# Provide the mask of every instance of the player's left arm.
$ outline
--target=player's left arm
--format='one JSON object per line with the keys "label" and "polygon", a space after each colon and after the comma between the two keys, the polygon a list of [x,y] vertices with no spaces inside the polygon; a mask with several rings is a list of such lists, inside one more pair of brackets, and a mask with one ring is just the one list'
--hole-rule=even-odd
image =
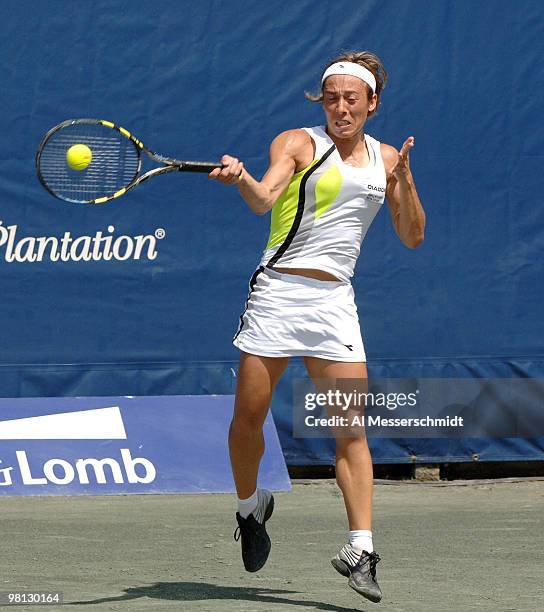
{"label": "player's left arm", "polygon": [[419,198],[409,164],[409,153],[414,145],[414,137],[409,137],[402,146],[400,152],[390,145],[381,143],[381,151],[387,177],[386,197],[395,230],[403,244],[409,248],[416,248],[424,241],[425,214]]}

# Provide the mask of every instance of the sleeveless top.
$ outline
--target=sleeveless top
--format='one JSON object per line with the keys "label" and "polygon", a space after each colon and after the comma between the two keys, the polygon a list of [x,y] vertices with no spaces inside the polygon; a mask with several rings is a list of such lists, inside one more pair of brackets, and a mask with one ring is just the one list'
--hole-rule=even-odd
{"label": "sleeveless top", "polygon": [[378,141],[366,134],[364,136],[371,160],[366,168],[358,168],[345,164],[323,126],[303,128],[315,142],[315,158],[308,167],[295,174],[272,208],[270,234],[260,265],[265,267],[312,268],[329,272],[345,283],[353,276],[362,241],[385,199],[386,175]]}

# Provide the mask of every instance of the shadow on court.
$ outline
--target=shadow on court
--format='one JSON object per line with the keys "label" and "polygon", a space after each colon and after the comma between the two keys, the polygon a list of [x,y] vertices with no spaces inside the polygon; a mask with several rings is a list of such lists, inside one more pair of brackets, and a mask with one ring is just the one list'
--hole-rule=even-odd
{"label": "shadow on court", "polygon": [[333,605],[322,602],[281,597],[281,595],[292,594],[297,592],[281,589],[232,587],[228,587],[207,583],[185,582],[158,582],[150,586],[125,589],[125,594],[114,597],[103,597],[95,600],[85,601],[65,601],[63,605],[75,605],[79,606],[126,602],[145,598],[149,598],[181,602],[218,600],[231,601],[245,601],[272,605],[274,610],[281,604],[292,606],[312,607],[316,610],[335,612],[353,612],[354,608]]}

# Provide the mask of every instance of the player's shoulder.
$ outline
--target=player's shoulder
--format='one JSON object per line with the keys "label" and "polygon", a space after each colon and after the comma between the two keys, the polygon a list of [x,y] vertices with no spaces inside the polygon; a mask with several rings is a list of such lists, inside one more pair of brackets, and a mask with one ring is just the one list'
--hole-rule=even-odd
{"label": "player's shoulder", "polygon": [[306,131],[301,128],[294,128],[282,132],[276,136],[272,142],[272,145],[288,146],[290,148],[304,147],[306,145],[311,142],[311,137]]}
{"label": "player's shoulder", "polygon": [[305,159],[310,155],[313,150],[312,140],[309,134],[302,129],[291,129],[280,133],[273,140],[270,147],[270,155],[272,159],[286,156],[298,161]]}
{"label": "player's shoulder", "polygon": [[383,159],[387,159],[385,158],[397,161],[399,154],[398,150],[394,147],[388,144],[381,142],[380,145],[380,149]]}
{"label": "player's shoulder", "polygon": [[394,147],[388,144],[381,142],[380,145],[380,150],[384,164],[386,170],[394,167],[398,160],[399,154],[398,150]]}

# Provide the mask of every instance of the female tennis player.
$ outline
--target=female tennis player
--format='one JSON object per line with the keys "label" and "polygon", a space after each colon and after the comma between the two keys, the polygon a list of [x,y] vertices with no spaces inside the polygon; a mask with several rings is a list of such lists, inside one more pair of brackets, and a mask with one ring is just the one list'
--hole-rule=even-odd
{"label": "female tennis player", "polygon": [[[260,265],[250,280],[250,290],[233,343],[241,350],[234,414],[229,433],[230,458],[238,497],[237,538],[241,536],[243,561],[247,571],[257,571],[265,564],[271,543],[264,525],[273,512],[274,499],[269,491],[257,488],[258,469],[264,448],[262,429],[274,389],[292,356],[302,356],[309,375],[314,381],[367,378],[366,358],[351,281],[363,238],[386,198],[395,230],[401,241],[410,249],[420,245],[424,237],[425,216],[409,166],[409,154],[415,139],[409,136],[399,151],[365,133],[365,122],[375,113],[388,75],[378,57],[370,52],[348,52],[333,60],[323,71],[319,95],[306,97],[322,104],[326,122],[323,126],[288,130],[276,136],[270,147],[270,165],[261,181],[254,179],[239,159],[226,155],[222,158],[223,168],[212,171],[209,177],[227,185],[236,185],[249,208],[260,216],[272,210],[270,235]],[[349,586],[376,603],[382,596],[376,577],[376,565],[380,558],[374,550],[371,530],[373,467],[365,435],[352,437],[336,437],[336,479],[343,495],[350,530],[348,540],[331,562],[348,580]]]}

